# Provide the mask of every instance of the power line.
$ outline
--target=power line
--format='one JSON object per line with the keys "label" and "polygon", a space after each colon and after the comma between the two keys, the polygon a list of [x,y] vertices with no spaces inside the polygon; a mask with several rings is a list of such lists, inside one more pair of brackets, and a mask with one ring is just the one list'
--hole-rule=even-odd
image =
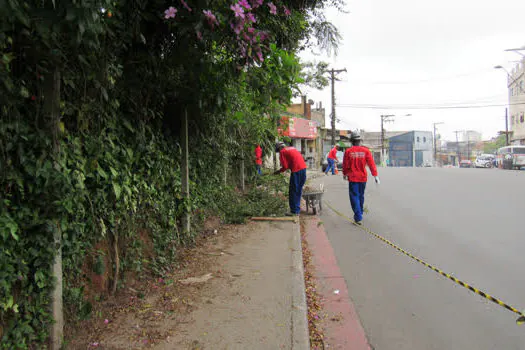
{"label": "power line", "polygon": [[[364,81],[352,80],[352,84],[371,85],[403,85],[418,84],[434,82],[445,81],[474,76],[479,76],[482,74],[486,74],[495,70],[491,67],[489,70],[489,68],[468,73],[457,74],[452,76],[445,77],[435,77],[424,79],[415,80],[393,81],[376,81],[368,82]],[[350,82],[347,80],[342,80],[342,82]]]}
{"label": "power line", "polygon": [[[507,96],[499,95],[495,95],[491,96],[488,96],[471,99],[455,100],[449,101],[428,103],[416,104],[405,104],[411,106],[415,105],[416,106],[445,106],[468,105],[491,104],[503,103],[506,104]],[[372,103],[367,104],[366,102],[362,104],[345,104],[348,105],[377,105]],[[344,94],[345,97],[348,94]]]}
{"label": "power line", "polygon": [[450,106],[444,105],[369,105],[361,104],[363,105],[355,104],[339,104],[338,107],[350,108],[355,109],[380,109],[389,110],[393,109],[406,110],[432,110],[455,109],[477,109],[482,108],[505,107],[511,105],[525,105],[525,102],[519,102],[521,103],[499,104],[477,105],[455,105],[457,106],[449,105]]}

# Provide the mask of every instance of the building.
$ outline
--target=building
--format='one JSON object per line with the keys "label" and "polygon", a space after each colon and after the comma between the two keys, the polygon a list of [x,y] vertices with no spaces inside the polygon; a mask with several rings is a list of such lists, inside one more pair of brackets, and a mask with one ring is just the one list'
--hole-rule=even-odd
{"label": "building", "polygon": [[320,103],[316,104],[315,108],[311,109],[311,120],[314,121],[318,122],[321,128],[325,128],[325,119],[326,113],[325,109],[322,105],[322,102],[318,102]]}
{"label": "building", "polygon": [[422,166],[426,164],[432,164],[433,156],[433,151],[432,132],[428,131],[411,131],[395,136],[389,137],[389,152],[388,165],[395,167],[415,167]]}
{"label": "building", "polygon": [[439,162],[443,165],[452,165],[457,166],[461,160],[468,160],[475,161],[476,157],[484,153],[484,141],[474,141],[469,139],[465,139],[467,140],[457,142],[453,142],[449,141],[443,143],[441,147],[438,150],[438,154]]}
{"label": "building", "polygon": [[462,139],[463,141],[474,142],[481,142],[482,140],[482,134],[479,132],[472,130],[467,130],[463,132]]}
{"label": "building", "polygon": [[301,103],[290,105],[282,116],[278,126],[279,135],[291,138],[291,145],[301,152],[309,168],[317,168],[321,162],[322,156],[322,144],[319,131],[324,124],[325,114],[325,110],[321,104],[313,110],[311,106],[315,103],[311,100],[307,101],[306,96],[302,96]]}
{"label": "building", "polygon": [[[362,145],[369,148],[374,158],[374,162],[379,166],[381,157],[381,132],[367,132],[363,130],[359,130],[362,141]],[[352,131],[348,130],[336,130],[336,139],[335,137],[336,144],[340,145],[342,149],[351,147],[350,137],[351,138]],[[322,152],[323,156],[321,159],[322,161],[332,147],[331,134],[331,128],[321,128],[321,138],[323,141],[323,150]],[[385,133],[385,139],[406,133],[406,131],[389,131]],[[388,148],[384,150],[387,155],[388,153]]]}
{"label": "building", "polygon": [[518,145],[525,145],[525,69],[525,57],[521,62],[515,66],[508,78],[509,102],[509,128],[511,132],[511,144]]}
{"label": "building", "polygon": [[[381,144],[381,132],[369,132],[361,131],[362,143],[365,146],[369,148],[373,155],[375,163],[379,166],[381,165],[381,153],[382,149]],[[392,137],[400,135],[407,133],[407,131],[385,131],[384,135],[385,139],[385,145],[388,144],[388,140]],[[388,146],[385,146],[385,156],[388,160]]]}

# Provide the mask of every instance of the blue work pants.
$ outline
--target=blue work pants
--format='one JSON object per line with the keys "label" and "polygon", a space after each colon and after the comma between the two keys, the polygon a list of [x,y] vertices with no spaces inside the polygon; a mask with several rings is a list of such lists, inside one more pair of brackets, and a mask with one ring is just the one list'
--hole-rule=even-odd
{"label": "blue work pants", "polygon": [[364,195],[366,186],[366,182],[349,182],[349,196],[352,209],[354,213],[354,221],[357,222],[362,221],[363,217],[364,203]]}
{"label": "blue work pants", "polygon": [[296,214],[300,214],[300,203],[302,195],[302,190],[304,185],[306,181],[306,169],[304,169],[299,171],[291,173],[290,181],[289,186],[289,204],[291,213]]}
{"label": "blue work pants", "polygon": [[332,174],[333,175],[335,175],[335,160],[330,158],[327,158],[328,165],[325,172],[327,174],[330,170],[331,168]]}

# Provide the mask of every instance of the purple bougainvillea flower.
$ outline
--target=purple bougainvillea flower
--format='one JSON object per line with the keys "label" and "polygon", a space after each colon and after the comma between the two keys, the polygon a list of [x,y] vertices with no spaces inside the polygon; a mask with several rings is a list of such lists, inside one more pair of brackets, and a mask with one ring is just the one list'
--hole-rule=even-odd
{"label": "purple bougainvillea flower", "polygon": [[258,58],[261,63],[264,62],[264,58],[263,57],[262,52],[259,47],[256,52],[256,54]]}
{"label": "purple bougainvillea flower", "polygon": [[256,19],[254,15],[251,13],[247,13],[246,15],[246,19],[251,22],[254,23],[256,23]]}
{"label": "purple bougainvillea flower", "polygon": [[231,5],[230,8],[235,14],[235,17],[239,17],[243,19],[245,18],[244,9],[238,4],[234,4],[236,5]]}
{"label": "purple bougainvillea flower", "polygon": [[263,0],[253,0],[251,3],[253,8],[257,8],[261,6],[262,6],[263,2]]}
{"label": "purple bougainvillea flower", "polygon": [[247,0],[240,0],[238,3],[239,5],[248,10],[252,9],[251,8],[251,7]]}
{"label": "purple bougainvillea flower", "polygon": [[259,35],[260,40],[262,41],[266,40],[269,36],[266,32],[259,32],[258,37]]}
{"label": "purple bougainvillea flower", "polygon": [[285,16],[289,16],[291,15],[291,11],[285,6],[283,6],[284,8],[284,12]]}
{"label": "purple bougainvillea flower", "polygon": [[242,23],[238,23],[236,24],[230,23],[230,25],[233,31],[238,35],[239,35],[243,28],[243,24]]}
{"label": "purple bougainvillea flower", "polygon": [[175,18],[176,14],[178,11],[177,9],[173,7],[169,7],[164,13],[165,15],[165,19],[174,18]]}
{"label": "purple bougainvillea flower", "polygon": [[216,24],[218,27],[219,23],[215,15],[209,10],[203,10],[203,12],[208,22],[213,29]]}
{"label": "purple bougainvillea flower", "polygon": [[198,39],[199,40],[201,41],[202,39],[202,33],[199,31],[198,30],[196,34]]}
{"label": "purple bougainvillea flower", "polygon": [[184,0],[180,0],[183,6],[190,12],[192,12],[192,10],[187,4]]}
{"label": "purple bougainvillea flower", "polygon": [[270,2],[267,4],[270,9],[270,13],[274,15],[278,14],[277,13],[277,7],[271,2]]}

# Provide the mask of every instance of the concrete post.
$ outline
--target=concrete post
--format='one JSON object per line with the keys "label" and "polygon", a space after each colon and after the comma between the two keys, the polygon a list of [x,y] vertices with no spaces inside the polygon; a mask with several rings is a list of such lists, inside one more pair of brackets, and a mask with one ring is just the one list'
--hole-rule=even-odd
{"label": "concrete post", "polygon": [[241,170],[240,168],[241,176],[241,188],[243,193],[245,190],[245,163],[243,155],[242,154],[243,159],[242,157],[240,164]]}
{"label": "concrete post", "polygon": [[224,172],[223,176],[224,186],[228,185],[227,184],[228,165],[228,161],[226,159],[224,162]]}
{"label": "concrete post", "polygon": [[[182,195],[185,200],[190,200],[189,179],[189,145],[188,138],[189,140],[188,127],[188,114],[187,109],[185,109],[183,118],[182,122],[181,133],[181,145],[182,151],[181,174],[181,179]],[[182,230],[183,234],[188,234],[191,229],[191,218],[190,213],[188,208],[186,206],[182,219]]]}
{"label": "concrete post", "polygon": [[54,322],[52,326],[51,335],[51,350],[57,350],[62,349],[64,320],[63,315],[63,281],[62,260],[61,237],[61,232],[60,225],[58,222],[54,235],[54,243],[56,251],[55,257],[52,268],[52,274],[55,278],[55,283],[51,298],[51,304],[52,314]]}
{"label": "concrete post", "polygon": [[[60,224],[57,220],[53,235],[55,251],[55,256],[51,270],[52,275],[55,281],[51,295],[51,312],[54,322],[51,327],[50,334],[50,344],[52,350],[57,350],[62,349],[64,320],[63,315],[63,279],[62,262],[61,239],[62,233]],[[44,94],[44,108],[46,120],[46,126],[53,137],[53,153],[58,157],[60,150],[59,134],[60,110],[60,88],[61,76],[59,71],[56,69],[45,77]]]}

